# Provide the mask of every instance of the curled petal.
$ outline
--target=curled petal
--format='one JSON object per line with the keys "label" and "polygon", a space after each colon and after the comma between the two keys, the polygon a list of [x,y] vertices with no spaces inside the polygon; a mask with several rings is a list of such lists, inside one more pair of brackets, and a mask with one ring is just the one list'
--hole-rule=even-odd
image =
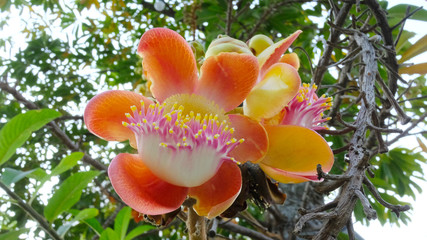
{"label": "curled petal", "polygon": [[303,31],[299,30],[298,30],[288,37],[272,45],[266,49],[257,56],[261,70],[260,73],[261,76],[265,74],[270,67],[274,64],[278,62],[281,57],[284,53],[298,36]]}
{"label": "curled petal", "polygon": [[269,176],[279,182],[284,183],[299,183],[309,181],[318,181],[317,175],[313,174],[311,175],[307,175],[290,172],[284,171],[280,169],[271,167],[267,165],[260,163],[259,165],[264,172]]}
{"label": "curled petal", "polygon": [[[299,182],[304,179],[306,180],[314,180],[317,173],[316,169],[317,164],[321,164],[326,173],[331,169],[334,162],[334,157],[332,151],[326,141],[318,134],[314,131],[300,126],[284,125],[264,125],[270,141],[269,149],[266,155],[262,161],[263,169],[267,169],[266,173],[278,181],[283,180],[295,179],[294,182]],[[277,177],[281,176],[284,178]]]}
{"label": "curled petal", "polygon": [[226,111],[232,110],[233,109],[241,104],[253,87],[258,76],[259,69],[256,57],[247,54],[229,53],[225,52],[218,55],[207,58],[202,67],[200,81],[197,88],[196,93],[214,101],[216,103]]}
{"label": "curled petal", "polygon": [[190,188],[189,192],[189,196],[197,200],[196,204],[193,206],[198,215],[210,218],[217,216],[226,210],[235,200],[240,192],[242,184],[241,172],[237,164],[231,161],[225,161],[220,168],[215,176],[207,182],[197,187]]}
{"label": "curled petal", "polygon": [[148,31],[142,36],[138,48],[138,53],[143,59],[143,66],[148,78],[152,83],[151,90],[154,96],[161,102],[169,96],[180,93],[192,93],[197,79],[197,72],[196,61],[190,46],[179,34],[171,30],[164,28],[156,28]]}
{"label": "curled petal", "polygon": [[155,176],[143,163],[141,159],[136,155],[123,153],[116,156],[112,161],[109,167],[108,172],[112,185],[117,193],[124,202],[136,211],[150,215],[157,215],[167,213],[176,210],[182,204],[186,197],[188,192],[188,188],[175,186],[164,181]]}
{"label": "curled petal", "polygon": [[248,117],[243,115],[233,114],[228,114],[229,118],[235,131],[233,135],[234,138],[239,139],[243,138],[244,142],[230,152],[229,156],[235,158],[235,160],[241,163],[244,163],[248,161],[255,163],[261,160],[267,152],[268,146],[268,139],[267,134],[263,126],[258,122]]}
{"label": "curled petal", "polygon": [[299,69],[300,65],[300,61],[298,55],[295,53],[287,53],[289,54],[285,54],[281,57],[280,62],[286,63],[292,66],[297,70]]}
{"label": "curled petal", "polygon": [[298,92],[301,82],[299,75],[295,68],[288,64],[284,63],[275,63],[264,76],[263,80],[256,85],[246,99],[244,106],[245,115],[247,115],[258,120],[262,118],[271,118],[280,112],[286,105]]}
{"label": "curled petal", "polygon": [[123,141],[129,139],[132,146],[136,147],[136,142],[134,134],[132,131],[122,125],[122,122],[127,120],[125,113],[131,112],[130,107],[134,105],[139,107],[142,101],[149,105],[153,102],[140,94],[129,91],[115,90],[107,91],[100,94],[91,99],[87,105],[84,114],[84,121],[89,131],[102,139],[109,141]]}

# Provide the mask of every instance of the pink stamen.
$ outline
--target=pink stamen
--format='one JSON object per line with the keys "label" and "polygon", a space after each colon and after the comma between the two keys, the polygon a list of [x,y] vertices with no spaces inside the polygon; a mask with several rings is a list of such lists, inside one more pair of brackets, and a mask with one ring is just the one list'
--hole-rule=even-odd
{"label": "pink stamen", "polygon": [[318,97],[315,92],[317,88],[316,85],[311,86],[308,84],[303,84],[298,93],[288,104],[284,109],[284,115],[282,120],[279,124],[286,125],[297,125],[301,126],[315,130],[327,129],[327,126],[318,125],[331,119],[329,118],[323,118],[323,112],[330,109],[331,105],[331,98],[325,98],[324,96]]}

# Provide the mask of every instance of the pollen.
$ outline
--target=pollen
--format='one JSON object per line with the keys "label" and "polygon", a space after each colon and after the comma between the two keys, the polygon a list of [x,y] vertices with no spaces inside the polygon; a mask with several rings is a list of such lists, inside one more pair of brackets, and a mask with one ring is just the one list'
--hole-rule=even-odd
{"label": "pollen", "polygon": [[316,93],[317,87],[315,84],[311,85],[304,83],[300,89],[298,94],[291,100],[285,108],[283,117],[279,124],[288,125],[297,125],[316,130],[325,129],[327,128],[321,124],[331,119],[329,118],[324,118],[324,112],[330,109],[332,105],[332,97],[327,97],[323,94],[319,98]]}

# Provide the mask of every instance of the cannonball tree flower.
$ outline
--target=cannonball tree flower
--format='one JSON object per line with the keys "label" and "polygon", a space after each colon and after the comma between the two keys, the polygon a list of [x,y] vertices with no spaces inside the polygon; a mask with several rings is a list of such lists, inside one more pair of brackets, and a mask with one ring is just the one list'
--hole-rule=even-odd
{"label": "cannonball tree flower", "polygon": [[302,31],[297,31],[290,36],[274,44],[267,36],[256,36],[247,43],[258,59],[260,70],[257,83],[244,102],[244,114],[263,123],[269,139],[269,148],[266,155],[259,164],[263,171],[275,180],[285,183],[294,183],[317,180],[316,164],[321,164],[324,171],[328,172],[332,167],[334,160],[332,151],[324,138],[313,130],[326,128],[320,125],[329,119],[323,117],[323,111],[329,109],[331,98],[319,97],[315,94],[316,86],[302,85],[297,70],[299,66],[299,60],[296,54],[283,54]]}
{"label": "cannonball tree flower", "polygon": [[[258,122],[241,115],[226,115],[226,113],[240,105],[254,86],[259,73],[258,60],[251,54],[232,52],[225,52],[207,58],[198,72],[195,58],[188,43],[177,33],[168,29],[156,28],[147,31],[141,38],[138,48],[138,53],[143,59],[143,71],[151,83],[151,92],[155,98],[155,102],[139,94],[129,91],[114,90],[101,93],[90,100],[85,110],[84,119],[89,131],[101,138],[110,141],[120,141],[129,140],[131,146],[137,149],[138,154],[120,153],[112,161],[107,172],[114,188],[123,201],[138,212],[150,215],[157,215],[167,213],[179,208],[188,196],[197,200],[193,207],[198,215],[210,218],[217,216],[229,207],[238,195],[241,188],[241,174],[236,162],[256,161],[266,154],[268,143],[266,132]],[[236,149],[240,149],[239,153],[230,154]]]}

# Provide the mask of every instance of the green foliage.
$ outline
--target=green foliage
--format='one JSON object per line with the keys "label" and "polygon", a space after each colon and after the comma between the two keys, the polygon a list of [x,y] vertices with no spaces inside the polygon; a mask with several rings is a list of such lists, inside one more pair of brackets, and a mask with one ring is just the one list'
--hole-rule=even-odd
{"label": "green foliage", "polygon": [[7,161],[14,154],[16,149],[22,145],[30,137],[31,133],[39,129],[49,122],[58,117],[62,115],[56,111],[49,109],[42,109],[40,110],[31,110],[24,113],[16,116],[7,123],[0,131],[0,165]]}
{"label": "green foliage", "polygon": [[87,172],[79,172],[74,174],[68,178],[63,182],[58,190],[53,194],[44,210],[44,214],[47,220],[51,222],[57,218],[63,211],[66,211],[79,201],[83,189],[100,173],[96,171],[89,171]]}

